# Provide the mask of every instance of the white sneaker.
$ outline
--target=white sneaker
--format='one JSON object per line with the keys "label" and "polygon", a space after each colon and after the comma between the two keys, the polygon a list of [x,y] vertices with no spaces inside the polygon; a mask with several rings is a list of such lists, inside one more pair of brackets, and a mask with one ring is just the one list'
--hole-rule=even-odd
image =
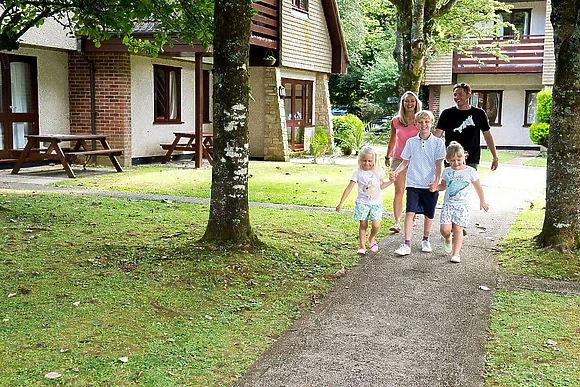
{"label": "white sneaker", "polygon": [[445,253],[451,253],[452,251],[452,243],[447,243],[444,238],[443,248]]}
{"label": "white sneaker", "polygon": [[411,252],[411,247],[405,244],[402,244],[399,248],[395,250],[395,254],[399,255],[400,256],[405,256],[410,254]]}
{"label": "white sneaker", "polygon": [[461,259],[460,261],[460,257],[459,255],[455,255],[451,257],[450,261],[454,263],[460,263]]}
{"label": "white sneaker", "polygon": [[432,252],[432,248],[429,241],[428,240],[424,240],[421,242],[422,252]]}

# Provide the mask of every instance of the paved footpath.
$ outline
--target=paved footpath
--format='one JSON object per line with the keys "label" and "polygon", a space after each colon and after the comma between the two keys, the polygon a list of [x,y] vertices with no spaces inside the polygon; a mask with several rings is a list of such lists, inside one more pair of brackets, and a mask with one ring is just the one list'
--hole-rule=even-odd
{"label": "paved footpath", "polygon": [[[497,171],[482,177],[482,184],[491,210],[486,213],[475,208],[464,244],[461,264],[451,264],[443,251],[436,221],[431,236],[434,253],[423,253],[418,250],[419,227],[415,227],[413,253],[406,257],[396,257],[393,252],[402,241],[402,234],[387,235],[379,242],[380,252],[368,254],[338,282],[334,290],[283,334],[235,386],[294,387],[375,387],[446,386],[477,387],[483,385],[485,347],[489,313],[494,291],[498,282],[498,268],[494,253],[495,244],[508,232],[510,224],[521,209],[528,206],[527,202],[540,196],[545,185],[544,169],[518,165],[521,160],[500,165]],[[45,189],[46,177],[35,180],[32,175],[9,175],[9,171],[0,171],[0,188]],[[91,191],[87,193],[115,196],[129,196],[128,194]],[[144,199],[180,199],[145,194]]]}
{"label": "paved footpath", "polygon": [[235,386],[300,387],[368,387],[448,386],[475,387],[483,385],[486,336],[490,308],[498,276],[498,268],[493,248],[507,232],[517,213],[542,193],[545,183],[545,169],[519,166],[520,159],[501,166],[481,180],[491,210],[487,213],[474,209],[462,252],[462,264],[451,264],[442,250],[442,244],[436,224],[431,235],[434,253],[423,253],[418,249],[419,227],[415,227],[413,253],[406,257],[396,257],[393,252],[402,241],[402,234],[387,235],[379,244],[380,252],[367,254],[360,263],[340,279],[335,289],[311,312],[306,314],[284,333]]}

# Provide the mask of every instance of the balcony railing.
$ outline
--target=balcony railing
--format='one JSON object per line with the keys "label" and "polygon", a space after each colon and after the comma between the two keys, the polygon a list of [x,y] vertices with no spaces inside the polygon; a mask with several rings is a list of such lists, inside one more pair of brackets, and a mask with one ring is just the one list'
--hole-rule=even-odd
{"label": "balcony railing", "polygon": [[254,7],[258,13],[252,20],[251,33],[251,44],[257,46],[266,47],[272,49],[278,49],[279,37],[279,27],[278,0],[259,0],[254,3]]}
{"label": "balcony railing", "polygon": [[[473,49],[468,51],[473,57],[455,52],[453,56],[453,73],[541,73],[543,69],[544,45],[544,35],[529,35],[520,39],[519,43],[501,46],[501,53],[507,57],[507,60],[499,58],[490,53],[483,51],[482,48],[491,47],[498,40],[488,39],[479,41],[479,45]],[[505,37],[502,39],[507,39],[511,37]]]}

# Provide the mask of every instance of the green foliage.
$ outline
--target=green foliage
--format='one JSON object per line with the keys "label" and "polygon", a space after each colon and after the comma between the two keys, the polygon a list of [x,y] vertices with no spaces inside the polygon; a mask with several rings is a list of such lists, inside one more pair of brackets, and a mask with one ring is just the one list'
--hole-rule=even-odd
{"label": "green foliage", "polygon": [[552,91],[544,89],[540,91],[537,95],[537,118],[538,122],[543,123],[550,123],[552,104]]}
{"label": "green foliage", "polygon": [[530,125],[529,133],[531,141],[535,144],[541,145],[547,147],[548,143],[548,139],[550,126],[548,123],[538,122]]}
{"label": "green foliage", "polygon": [[541,90],[537,96],[537,116],[538,122],[532,124],[529,129],[530,137],[533,143],[547,147],[549,134],[552,102],[552,92],[548,90]]}
{"label": "green foliage", "polygon": [[334,142],[341,150],[345,155],[349,155],[359,150],[362,146],[365,130],[365,124],[356,116],[352,114],[347,114],[343,116],[333,117]]}
{"label": "green foliage", "polygon": [[329,137],[328,135],[322,126],[316,126],[314,133],[310,141],[310,153],[314,158],[315,164],[318,157],[324,156],[329,145]]}
{"label": "green foliage", "polygon": [[[390,3],[376,0],[338,0],[337,2],[349,57],[348,74],[331,75],[329,85],[331,102],[335,106],[347,106],[360,109],[364,114],[366,102],[376,104],[384,113],[387,97],[396,96],[397,74],[398,70],[392,55],[395,40],[394,21],[394,8]],[[376,117],[364,116],[365,121]]]}
{"label": "green foliage", "polygon": [[[120,36],[131,52],[140,52],[155,56],[165,44],[172,45],[178,38],[189,44],[198,42],[208,47],[213,40],[213,0],[187,0],[183,1],[163,0],[144,0],[137,2],[126,0],[105,0],[87,3],[83,0],[65,0],[57,2],[46,0],[37,2],[25,1],[9,1],[2,4],[5,8],[0,20],[0,51],[18,49],[19,45],[18,41],[28,29],[43,25],[45,18],[54,18],[73,36],[78,34],[95,41],[98,47],[101,41],[109,39],[113,35]],[[133,33],[135,26],[141,23],[149,23],[155,21],[156,32],[152,40],[146,40],[135,37]]]}

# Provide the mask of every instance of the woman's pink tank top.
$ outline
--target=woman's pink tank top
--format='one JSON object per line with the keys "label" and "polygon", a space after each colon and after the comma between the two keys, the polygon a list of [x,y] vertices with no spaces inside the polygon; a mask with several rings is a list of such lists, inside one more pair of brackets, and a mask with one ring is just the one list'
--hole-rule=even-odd
{"label": "woman's pink tank top", "polygon": [[402,126],[399,121],[398,117],[393,118],[393,125],[396,130],[396,142],[390,156],[395,159],[401,159],[401,154],[403,150],[408,139],[419,134],[419,129],[413,124],[406,126]]}

